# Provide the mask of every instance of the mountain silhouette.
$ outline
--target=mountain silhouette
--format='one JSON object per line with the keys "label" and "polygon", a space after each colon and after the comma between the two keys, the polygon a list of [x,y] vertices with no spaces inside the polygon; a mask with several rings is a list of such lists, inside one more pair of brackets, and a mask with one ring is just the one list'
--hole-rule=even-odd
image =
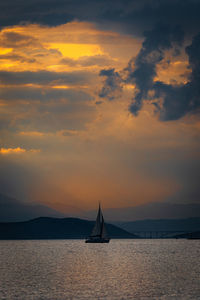
{"label": "mountain silhouette", "polygon": [[[94,221],[90,221],[76,218],[57,218],[42,217],[23,222],[18,222],[0,223],[0,239],[80,239],[85,238],[91,234],[92,229],[94,225]],[[112,238],[137,238],[137,236],[126,231],[114,225],[110,224],[106,224],[106,228],[108,232],[108,235]]]}

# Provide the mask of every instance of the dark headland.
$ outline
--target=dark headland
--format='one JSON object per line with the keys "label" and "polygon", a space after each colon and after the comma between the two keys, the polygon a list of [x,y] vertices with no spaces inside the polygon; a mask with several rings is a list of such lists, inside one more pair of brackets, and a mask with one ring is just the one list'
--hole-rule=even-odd
{"label": "dark headland", "polygon": [[[19,239],[83,239],[90,235],[91,232],[94,225],[94,221],[90,221],[76,218],[57,218],[42,217],[22,222],[18,222],[0,223],[0,240]],[[132,234],[123,229],[111,224],[106,224],[106,228],[108,232],[109,238],[137,238],[137,235]]]}

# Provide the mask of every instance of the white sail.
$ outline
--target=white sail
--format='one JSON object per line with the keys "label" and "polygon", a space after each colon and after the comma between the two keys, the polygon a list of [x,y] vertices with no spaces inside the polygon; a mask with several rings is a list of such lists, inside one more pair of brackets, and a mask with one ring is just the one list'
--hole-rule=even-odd
{"label": "white sail", "polygon": [[99,208],[96,220],[94,227],[92,231],[91,237],[100,236],[101,236],[101,227],[102,215],[100,206],[99,204]]}
{"label": "white sail", "polygon": [[103,238],[107,238],[107,233],[104,221],[103,215],[102,214],[102,219],[101,232],[101,237]]}

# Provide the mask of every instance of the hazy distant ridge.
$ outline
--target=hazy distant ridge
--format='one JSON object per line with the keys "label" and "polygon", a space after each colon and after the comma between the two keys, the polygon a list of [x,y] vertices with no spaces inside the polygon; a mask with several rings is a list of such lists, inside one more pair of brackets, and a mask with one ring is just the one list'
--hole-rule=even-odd
{"label": "hazy distant ridge", "polygon": [[0,222],[13,222],[24,221],[42,216],[55,217],[67,217],[66,214],[63,214],[47,206],[41,204],[25,202],[20,201],[14,198],[0,193]]}
{"label": "hazy distant ridge", "polygon": [[144,220],[129,222],[116,222],[115,224],[120,227],[130,232],[145,231],[192,231],[196,231],[200,230],[200,218],[188,218],[184,219],[161,219],[155,220],[157,219],[151,220]]}
{"label": "hazy distant ridge", "polygon": [[[185,203],[187,204],[180,203],[158,202],[153,203],[149,203],[132,207],[116,208],[108,209],[104,209],[104,213],[106,220],[113,221],[132,221],[148,219],[173,219],[196,218],[200,218],[200,203]],[[91,212],[91,215],[94,215],[94,213]]]}

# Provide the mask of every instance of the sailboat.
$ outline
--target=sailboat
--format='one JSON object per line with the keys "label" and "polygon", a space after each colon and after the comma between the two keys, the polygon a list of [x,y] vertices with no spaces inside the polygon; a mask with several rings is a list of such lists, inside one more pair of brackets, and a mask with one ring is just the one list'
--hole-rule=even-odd
{"label": "sailboat", "polygon": [[91,234],[86,240],[85,242],[88,243],[109,243],[110,239],[107,235],[106,228],[105,229],[105,224],[101,208],[99,203],[99,207],[97,216],[96,221]]}

